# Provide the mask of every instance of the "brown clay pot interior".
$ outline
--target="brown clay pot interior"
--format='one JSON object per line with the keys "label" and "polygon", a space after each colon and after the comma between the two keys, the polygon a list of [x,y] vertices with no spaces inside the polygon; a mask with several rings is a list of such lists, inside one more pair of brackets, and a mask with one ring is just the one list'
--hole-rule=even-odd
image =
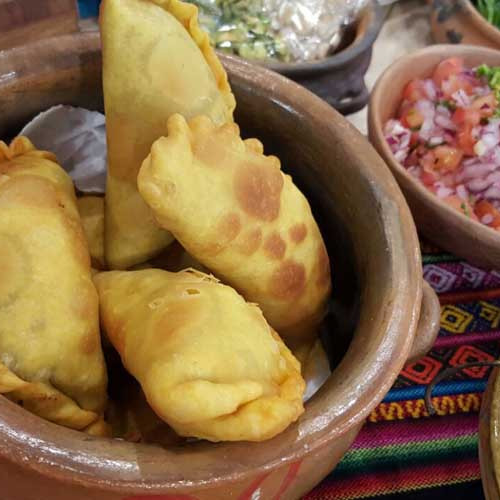
{"label": "brown clay pot interior", "polygon": [[[330,312],[322,332],[335,372],[308,404],[301,419],[276,438],[262,443],[213,444],[201,442],[170,448],[94,438],[43,421],[0,396],[0,482],[8,493],[7,500],[65,499],[129,500],[135,495],[183,494],[199,499],[244,498],[244,493],[259,480],[262,498],[298,499],[330,471],[346,451],[369,412],[386,394],[410,353],[419,317],[422,292],[420,251],[416,231],[407,206],[387,167],[364,138],[327,104],[300,87],[278,75],[226,56],[224,60],[238,103],[236,118],[246,137],[255,135],[264,141],[267,153],[279,154],[285,169],[309,198],[326,241],[332,264],[334,289]],[[55,39],[0,53],[0,137],[13,137],[31,117],[55,104],[67,104],[102,110],[99,39],[96,33]]]}

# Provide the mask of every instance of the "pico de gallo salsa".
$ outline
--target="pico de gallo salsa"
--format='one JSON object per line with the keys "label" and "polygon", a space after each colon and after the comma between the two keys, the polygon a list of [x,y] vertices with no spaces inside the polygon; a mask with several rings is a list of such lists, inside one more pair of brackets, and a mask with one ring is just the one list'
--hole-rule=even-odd
{"label": "pico de gallo salsa", "polygon": [[476,68],[467,68],[461,59],[451,58],[441,61],[430,78],[412,80],[406,85],[396,119],[389,120],[384,128],[385,137],[396,159],[428,189],[450,206],[464,215],[500,232],[500,67],[480,66]]}

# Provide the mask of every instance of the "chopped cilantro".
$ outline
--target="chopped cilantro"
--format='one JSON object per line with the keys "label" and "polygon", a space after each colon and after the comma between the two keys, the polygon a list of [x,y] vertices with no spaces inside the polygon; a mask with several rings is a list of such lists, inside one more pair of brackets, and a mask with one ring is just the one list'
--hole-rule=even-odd
{"label": "chopped cilantro", "polygon": [[500,67],[491,67],[485,64],[483,64],[477,68],[476,73],[478,77],[485,77],[487,80],[489,85],[494,92],[498,101],[500,98]]}
{"label": "chopped cilantro", "polygon": [[477,8],[482,15],[488,22],[492,24],[498,28],[500,28],[500,5],[498,0],[476,0],[476,4]]}
{"label": "chopped cilantro", "polygon": [[456,107],[455,103],[449,100],[442,100],[438,102],[438,105],[442,106],[450,110],[450,111],[454,111],[456,108]]}
{"label": "chopped cilantro", "polygon": [[[491,67],[485,64],[481,64],[476,70],[477,77],[483,77],[487,80],[489,85],[493,92],[498,103],[500,103],[500,67]],[[493,116],[497,118],[500,117],[500,109],[498,106]]]}
{"label": "chopped cilantro", "polygon": [[462,202],[460,206],[465,215],[468,217],[470,216],[468,209],[465,203]]}

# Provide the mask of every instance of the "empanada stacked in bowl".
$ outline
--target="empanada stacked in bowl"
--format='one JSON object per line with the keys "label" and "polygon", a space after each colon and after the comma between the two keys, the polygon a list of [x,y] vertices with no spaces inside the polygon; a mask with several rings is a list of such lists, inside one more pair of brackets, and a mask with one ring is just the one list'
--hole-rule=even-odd
{"label": "empanada stacked in bowl", "polygon": [[105,408],[107,377],[99,334],[98,297],[92,281],[89,255],[78,210],[72,181],[50,153],[39,151],[25,138],[19,136],[9,147],[0,141],[0,393],[46,419],[77,430],[87,430],[98,434],[107,433],[101,419]]}

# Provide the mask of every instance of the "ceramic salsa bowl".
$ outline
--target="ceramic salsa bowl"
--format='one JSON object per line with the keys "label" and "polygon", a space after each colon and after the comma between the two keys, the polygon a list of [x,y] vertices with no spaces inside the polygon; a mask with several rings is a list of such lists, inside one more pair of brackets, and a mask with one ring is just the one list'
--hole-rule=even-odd
{"label": "ceramic salsa bowl", "polygon": [[[329,473],[350,445],[370,411],[384,397],[408,357],[421,355],[430,347],[438,330],[439,308],[435,294],[422,284],[419,244],[409,210],[390,172],[366,140],[326,103],[278,74],[229,58],[224,59],[238,103],[237,119],[246,135],[255,134],[263,140],[268,151],[281,155],[285,168],[309,197],[325,238],[333,265],[334,294],[323,334],[335,372],[308,404],[301,419],[273,440],[257,444],[197,442],[171,448],[92,437],[45,422],[0,396],[0,478],[2,500],[89,500],[150,500],[290,499],[299,498]],[[13,136],[35,114],[53,105],[64,103],[102,110],[101,65],[98,34],[92,33],[54,39],[0,53],[0,137]]]}
{"label": "ceramic salsa bowl", "polygon": [[480,266],[500,269],[500,233],[453,210],[429,191],[402,166],[394,157],[384,137],[383,128],[388,119],[393,118],[402,100],[403,91],[407,83],[414,78],[424,78],[430,76],[437,65],[443,60],[450,57],[461,57],[467,66],[474,67],[484,63],[495,66],[500,66],[500,51],[476,46],[458,45],[436,45],[425,48],[403,57],[391,65],[379,79],[372,93],[370,102],[368,122],[370,140],[392,170],[407,199],[419,231],[439,247]]}

